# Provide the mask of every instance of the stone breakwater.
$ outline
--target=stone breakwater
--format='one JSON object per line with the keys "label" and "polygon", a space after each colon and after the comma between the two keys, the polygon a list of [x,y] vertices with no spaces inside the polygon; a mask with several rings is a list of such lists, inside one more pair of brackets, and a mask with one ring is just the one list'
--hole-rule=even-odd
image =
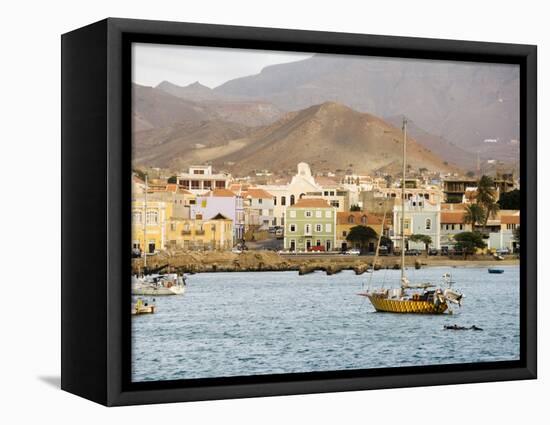
{"label": "stone breakwater", "polygon": [[[166,251],[147,258],[148,268],[152,269],[166,265],[164,271],[183,273],[222,272],[265,271],[297,271],[302,275],[319,270],[331,275],[344,270],[352,270],[357,274],[362,274],[373,267],[374,256],[319,255],[314,254],[302,255],[282,255],[272,251],[247,251],[240,253],[236,253],[224,251]],[[495,265],[501,265],[520,264],[517,259],[512,258],[501,261],[495,260],[488,256],[474,256],[467,260],[444,257],[421,257],[406,257],[405,266],[419,268],[427,266],[472,267],[481,267]],[[394,256],[378,257],[374,269],[400,269],[400,258]],[[143,272],[143,259],[133,259],[132,264],[132,273],[137,274]]]}

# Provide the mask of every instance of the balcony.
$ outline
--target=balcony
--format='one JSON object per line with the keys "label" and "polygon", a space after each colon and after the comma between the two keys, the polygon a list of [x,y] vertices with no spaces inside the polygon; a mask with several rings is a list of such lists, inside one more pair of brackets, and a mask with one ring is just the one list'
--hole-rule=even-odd
{"label": "balcony", "polygon": [[191,235],[191,230],[182,230],[181,233],[182,236],[189,235]]}
{"label": "balcony", "polygon": [[203,230],[196,230],[195,233],[195,235],[204,235],[205,233],[205,231]]}

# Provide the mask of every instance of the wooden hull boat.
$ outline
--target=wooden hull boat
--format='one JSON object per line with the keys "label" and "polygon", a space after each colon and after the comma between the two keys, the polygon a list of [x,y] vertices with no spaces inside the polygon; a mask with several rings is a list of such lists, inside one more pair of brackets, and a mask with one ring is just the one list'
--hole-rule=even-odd
{"label": "wooden hull boat", "polygon": [[500,274],[504,273],[504,271],[503,269],[493,268],[489,268],[488,271],[488,273],[493,274]]}
{"label": "wooden hull boat", "polygon": [[131,310],[131,314],[134,315],[152,314],[155,313],[155,305],[151,305],[142,301],[140,298],[135,304],[132,304]]}
{"label": "wooden hull boat", "polygon": [[361,294],[368,298],[376,311],[381,312],[403,313],[424,314],[442,314],[449,308],[446,302],[438,304],[430,301],[406,299],[389,299],[385,297],[366,293],[368,294]]}

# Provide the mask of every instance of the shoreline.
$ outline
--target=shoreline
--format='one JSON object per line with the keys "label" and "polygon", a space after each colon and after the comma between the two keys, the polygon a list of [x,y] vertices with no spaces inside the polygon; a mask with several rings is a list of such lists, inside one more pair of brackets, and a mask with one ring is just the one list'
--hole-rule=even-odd
{"label": "shoreline", "polygon": [[[179,252],[163,252],[147,258],[148,267],[150,271],[163,266],[161,272],[170,272],[191,274],[209,272],[249,272],[272,271],[298,271],[301,275],[311,273],[315,271],[324,271],[328,276],[344,270],[352,270],[359,275],[364,273],[373,267],[373,256],[317,255],[282,255],[272,251],[247,251],[240,253],[236,253],[224,251],[181,251]],[[521,264],[519,259],[511,257],[503,260],[497,260],[488,256],[472,256],[468,260],[434,256],[416,256],[406,258],[404,267],[419,269],[426,267],[475,268],[517,265]],[[384,256],[377,259],[375,269],[400,269],[400,258],[395,256]],[[132,274],[140,274],[143,270],[143,259],[132,259]]]}

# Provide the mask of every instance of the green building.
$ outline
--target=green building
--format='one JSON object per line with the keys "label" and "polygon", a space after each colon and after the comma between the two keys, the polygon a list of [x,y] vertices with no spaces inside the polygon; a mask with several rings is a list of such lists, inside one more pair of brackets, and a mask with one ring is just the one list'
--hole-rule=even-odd
{"label": "green building", "polygon": [[286,208],[285,218],[284,249],[292,251],[308,251],[313,250],[326,251],[330,251],[334,250],[336,242],[336,208],[331,206],[325,199],[311,198],[313,199],[301,199],[293,205]]}

